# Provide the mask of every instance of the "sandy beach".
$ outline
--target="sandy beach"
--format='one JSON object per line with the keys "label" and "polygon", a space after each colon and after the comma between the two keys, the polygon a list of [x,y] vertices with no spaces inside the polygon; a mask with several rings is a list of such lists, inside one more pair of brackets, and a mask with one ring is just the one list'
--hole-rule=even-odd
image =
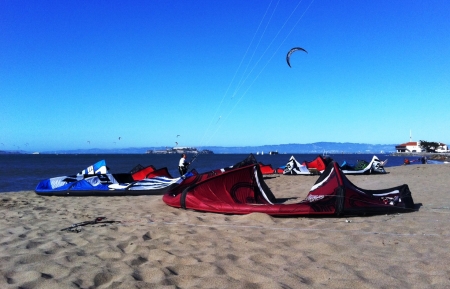
{"label": "sandy beach", "polygon": [[[388,175],[348,176],[354,184],[365,189],[381,189],[408,183],[415,203],[421,204],[415,212],[401,214],[335,218],[276,218],[261,213],[241,216],[206,213],[172,208],[163,203],[160,196],[114,197],[41,197],[31,191],[2,194],[0,200],[0,288],[248,288],[450,288],[450,282],[450,165],[411,165],[387,168]],[[265,180],[277,198],[296,197],[301,201],[318,178],[309,176],[274,176]],[[79,232],[60,231],[72,224],[91,220],[101,216],[116,222],[83,226]]]}

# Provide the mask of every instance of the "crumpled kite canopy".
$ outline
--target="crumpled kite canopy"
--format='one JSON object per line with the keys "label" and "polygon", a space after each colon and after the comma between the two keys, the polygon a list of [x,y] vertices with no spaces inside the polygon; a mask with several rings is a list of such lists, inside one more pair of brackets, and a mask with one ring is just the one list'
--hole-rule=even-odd
{"label": "crumpled kite canopy", "polygon": [[289,51],[287,54],[286,58],[287,64],[288,64],[290,68],[291,67],[290,62],[290,58],[293,53],[300,50],[305,52],[308,53],[306,50],[300,47],[295,47],[290,50]]}

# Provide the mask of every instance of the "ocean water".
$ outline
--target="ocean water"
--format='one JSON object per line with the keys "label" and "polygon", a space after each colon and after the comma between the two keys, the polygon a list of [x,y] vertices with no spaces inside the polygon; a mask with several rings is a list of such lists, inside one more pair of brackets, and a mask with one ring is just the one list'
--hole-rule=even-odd
{"label": "ocean water", "polygon": [[[89,166],[101,160],[105,160],[110,172],[113,173],[124,173],[129,172],[138,164],[145,166],[152,165],[156,168],[167,167],[172,176],[179,177],[178,168],[178,162],[181,155],[175,154],[160,155],[144,154],[81,154],[77,155],[61,154],[49,154],[31,155],[20,154],[16,155],[0,155],[0,192],[14,192],[28,190],[34,190],[38,183],[42,180],[47,179],[52,177],[74,175]],[[204,155],[199,155],[191,165],[189,169],[195,169],[200,173],[216,169],[230,166],[245,159],[248,155],[244,154],[206,154]],[[284,166],[292,155],[300,162],[306,161],[310,161],[316,158],[318,154],[289,154],[269,155],[255,155],[257,161],[266,164],[271,164],[274,168]],[[337,154],[329,156],[341,165],[344,160],[349,163],[356,163],[357,160],[363,160],[370,161],[374,154]],[[403,165],[403,157],[384,155],[377,155],[380,160],[389,159],[386,167],[395,166]],[[192,155],[188,155],[187,161],[191,161]]]}

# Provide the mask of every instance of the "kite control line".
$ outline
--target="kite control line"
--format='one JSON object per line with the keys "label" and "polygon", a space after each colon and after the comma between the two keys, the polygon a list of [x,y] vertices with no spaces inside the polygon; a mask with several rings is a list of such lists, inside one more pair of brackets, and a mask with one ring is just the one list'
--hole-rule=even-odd
{"label": "kite control line", "polygon": [[189,163],[189,165],[190,165],[195,161],[199,154],[198,152],[197,154],[195,154]]}

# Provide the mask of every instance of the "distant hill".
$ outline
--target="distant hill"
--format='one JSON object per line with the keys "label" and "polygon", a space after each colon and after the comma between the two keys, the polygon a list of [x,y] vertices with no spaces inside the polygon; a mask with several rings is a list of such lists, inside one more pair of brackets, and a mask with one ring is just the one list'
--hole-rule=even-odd
{"label": "distant hill", "polygon": [[0,154],[27,154],[28,152],[20,150],[16,151],[8,151],[0,150]]}
{"label": "distant hill", "polygon": [[268,153],[271,151],[275,151],[281,154],[284,153],[302,153],[321,154],[326,153],[330,154],[343,153],[378,153],[382,152],[387,153],[395,152],[395,144],[372,144],[350,143],[324,142],[316,142],[318,143],[302,144],[291,144],[269,145],[258,146],[238,147],[228,147],[210,146],[204,148],[211,150],[215,153],[255,153],[260,152]]}
{"label": "distant hill", "polygon": [[[391,153],[395,152],[395,144],[374,144],[352,143],[324,142],[315,142],[317,143],[303,144],[285,144],[273,145],[251,146],[232,147],[212,146],[196,147],[200,150],[211,150],[217,154],[243,154],[263,152],[266,154],[272,151],[276,151],[281,154],[286,153],[302,153],[321,154],[325,153],[329,154],[344,153]],[[49,151],[40,152],[44,153],[75,154],[143,154],[148,150],[163,150],[167,147],[132,147],[134,148],[110,149],[98,149],[94,148],[90,149],[65,150]]]}

